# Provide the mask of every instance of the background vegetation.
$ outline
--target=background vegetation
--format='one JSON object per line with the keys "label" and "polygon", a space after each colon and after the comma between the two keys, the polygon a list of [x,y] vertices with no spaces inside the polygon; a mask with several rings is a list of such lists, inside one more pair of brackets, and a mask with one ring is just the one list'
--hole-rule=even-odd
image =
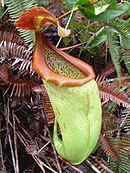
{"label": "background vegetation", "polygon": [[[72,166],[56,154],[53,144],[52,139],[54,116],[50,102],[47,94],[39,76],[31,70],[31,63],[33,47],[35,40],[34,33],[29,31],[23,31],[18,29],[14,26],[14,22],[20,14],[37,5],[44,7],[58,17],[73,9],[76,2],[76,0],[71,1],[67,0],[56,0],[52,1],[40,0],[7,0],[1,1],[0,6],[0,130],[0,171],[4,173],[33,172],[72,172],[76,173],[91,172],[130,173],[130,98],[129,100],[130,89],[130,4],[129,0],[116,1],[114,0],[100,0],[95,6],[101,11],[105,5],[111,4],[111,8],[105,11],[102,16],[95,16],[92,9],[89,9],[90,15],[84,11],[84,4],[91,1],[78,1],[80,10],[64,16],[60,21],[61,25],[65,28],[67,24],[71,30],[71,35],[65,39],[60,39],[57,34],[57,30],[54,26],[49,28],[45,33],[46,37],[55,45],[72,55],[92,65],[95,71],[98,85],[102,102],[103,118],[102,131],[99,139],[99,143],[95,151],[85,162],[78,166]],[[104,16],[109,16],[108,20]],[[112,14],[117,15],[113,17]]]}

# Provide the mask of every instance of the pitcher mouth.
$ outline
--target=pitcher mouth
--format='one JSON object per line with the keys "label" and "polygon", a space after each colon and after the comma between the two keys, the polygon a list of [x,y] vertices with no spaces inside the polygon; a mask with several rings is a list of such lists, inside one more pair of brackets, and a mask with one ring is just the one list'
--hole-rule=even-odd
{"label": "pitcher mouth", "polygon": [[94,78],[95,78],[95,74],[92,67],[88,64],[84,62],[77,58],[71,56],[62,51],[51,44],[46,38],[43,33],[39,32],[36,32],[36,42],[34,50],[33,58],[32,63],[32,69],[41,76],[41,78],[48,82],[52,82],[60,86],[80,86],[87,82],[88,82]]}
{"label": "pitcher mouth", "polygon": [[52,24],[57,26],[58,28],[58,32],[59,36],[67,36],[70,34],[70,30],[61,27],[57,18],[43,7],[35,7],[20,15],[20,19],[16,20],[15,24],[22,29],[35,31],[36,37],[36,41],[35,46],[32,63],[32,69],[41,76],[42,79],[49,82],[52,82],[60,86],[80,86],[94,78],[95,76],[94,72],[92,67],[86,63],[78,59],[71,56],[60,50],[47,41],[47,40],[41,31],[41,27],[42,27],[46,24]]}

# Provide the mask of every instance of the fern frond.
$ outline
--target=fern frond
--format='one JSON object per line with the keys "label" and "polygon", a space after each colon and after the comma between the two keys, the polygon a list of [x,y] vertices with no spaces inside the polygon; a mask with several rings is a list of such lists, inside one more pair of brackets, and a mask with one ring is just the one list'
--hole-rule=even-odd
{"label": "fern frond", "polygon": [[[23,12],[27,11],[33,7],[38,5],[38,3],[34,0],[21,0],[23,1],[19,0],[21,1],[17,0],[5,0],[5,3],[8,8],[8,11],[13,22],[17,19],[18,19],[20,14],[25,13]],[[18,29],[20,33],[21,37],[23,37],[26,43],[31,44],[30,46],[32,47],[34,45],[35,41],[35,35],[33,31],[27,31],[19,29]]]}
{"label": "fern frond", "polygon": [[119,44],[118,37],[116,33],[115,32],[114,33],[112,29],[108,27],[109,28],[106,28],[107,35],[107,39],[109,47],[109,51],[111,56],[111,58],[115,67],[117,75],[120,80],[121,77],[121,68],[119,60],[120,62]]}
{"label": "fern frond", "polygon": [[27,44],[29,44],[29,47],[32,49],[35,43],[35,33],[32,31],[26,30],[18,29],[19,32],[21,37],[22,37]]}
{"label": "fern frond", "polygon": [[[102,131],[106,133],[105,134],[109,133],[111,130],[112,132],[117,130],[117,125],[116,127],[117,121],[117,117],[114,116],[115,111],[116,107],[115,109],[113,108],[114,109],[111,108],[107,109],[106,107],[109,105],[103,105],[103,118],[102,127]],[[110,112],[109,110],[110,109]]]}
{"label": "fern frond", "polygon": [[122,57],[124,61],[129,74],[130,76],[130,51],[126,51],[123,55],[123,57]]}
{"label": "fern frond", "polygon": [[26,94],[30,93],[32,87],[36,85],[35,79],[31,78],[25,79],[27,78],[20,79],[20,78],[13,75],[11,75],[11,72],[8,65],[6,63],[2,63],[1,65],[0,63],[0,70],[1,68],[0,74],[0,78],[6,83],[7,87],[7,88],[4,94],[6,94],[10,89],[11,91],[10,97],[14,96],[21,97],[19,96],[24,96]]}
{"label": "fern frond", "polygon": [[9,6],[9,12],[12,19],[14,21],[19,18],[19,15],[27,11],[33,7],[38,5],[38,3],[34,0],[29,1],[31,0],[5,0],[5,3],[8,8]]}
{"label": "fern frond", "polygon": [[44,6],[50,4],[48,3],[53,3],[53,1],[51,0],[43,0],[45,1],[41,0],[35,0],[39,3],[38,4],[42,6],[43,4]]}
{"label": "fern frond", "polygon": [[121,44],[124,49],[130,49],[130,43],[129,45],[130,41],[130,25],[129,21],[123,20],[119,18],[115,18],[117,19],[112,20],[108,23],[105,23],[109,26],[119,35],[120,41]]}
{"label": "fern frond", "polygon": [[112,62],[110,60],[109,62],[108,60],[107,65],[101,72],[101,76],[107,77],[108,76],[114,72],[115,72],[115,68]]}
{"label": "fern frond", "polygon": [[[25,47],[18,45],[15,44],[15,43],[11,43],[13,44],[10,44],[10,50],[9,50],[11,53],[11,57],[12,55],[11,59],[13,60],[12,67],[12,69],[15,70],[19,69],[18,75],[25,75],[32,72],[31,66],[32,52],[30,49],[26,49]],[[16,50],[18,51],[15,51]]]}
{"label": "fern frond", "polygon": [[[106,128],[102,130],[101,136],[99,140],[102,148],[107,156],[108,156],[108,162],[111,164],[107,166],[114,172],[124,173],[128,173],[130,169],[130,160],[129,162],[130,153],[129,151],[130,147],[129,130],[130,128],[129,121],[127,125],[127,119],[130,119],[130,118],[128,118],[130,114],[130,110],[126,109],[128,110],[123,111],[122,115],[118,117],[113,115],[113,119],[115,117],[117,118],[117,122],[115,122],[116,129],[115,127],[112,128],[114,129],[109,131],[110,127],[110,125],[106,126]],[[103,120],[104,120],[104,117],[107,118],[111,119],[110,114],[108,117],[105,117],[106,116],[106,114],[103,110],[104,115],[103,116]],[[109,110],[107,110],[108,112],[109,114]],[[104,125],[104,121],[103,122],[103,126]],[[125,130],[125,134],[124,132]]]}
{"label": "fern frond", "polygon": [[[116,33],[118,36],[120,40],[120,45],[121,43],[122,48],[127,49],[127,50],[130,49],[130,25],[129,21],[120,19],[121,18],[117,18],[113,20],[108,23],[105,24],[110,27],[113,32],[117,32]],[[126,51],[126,52],[123,56],[125,63],[129,73],[130,75],[130,60],[128,51]],[[110,34],[109,35],[110,37]]]}
{"label": "fern frond", "polygon": [[105,78],[99,77],[96,80],[99,88],[100,94],[100,96],[102,99],[107,101],[110,100],[118,104],[118,105],[123,104],[121,105],[127,108],[130,109],[130,101],[128,96],[122,91],[121,90],[119,86],[119,83],[118,82],[108,83],[105,81]]}
{"label": "fern frond", "polygon": [[123,128],[125,132],[129,134],[130,132],[130,110],[127,109],[122,112],[121,121],[121,125]]}
{"label": "fern frond", "polygon": [[22,46],[26,46],[24,47],[28,48],[28,46],[20,36],[14,32],[8,31],[4,29],[5,30],[0,31],[0,42],[4,41],[8,42],[12,42]]}
{"label": "fern frond", "polygon": [[37,109],[41,108],[44,109],[45,115],[46,115],[48,124],[54,123],[53,121],[55,116],[53,111],[52,106],[49,99],[48,94],[44,86],[45,85],[38,85],[40,86],[33,87],[32,92],[33,94],[38,96],[38,95],[41,97],[33,97],[36,99],[31,99],[31,103],[30,105],[31,109],[34,109],[39,108]]}
{"label": "fern frond", "polygon": [[27,73],[31,73],[32,70],[31,69],[32,50],[27,46],[21,38],[21,37],[13,33],[8,32],[4,31],[5,32],[0,32],[0,60],[1,62],[5,60],[7,61],[11,60],[12,62],[12,64],[10,63],[12,67],[10,67],[14,70],[19,70],[18,73],[20,75],[26,75]]}
{"label": "fern frond", "polygon": [[119,136],[115,141],[116,148],[118,151],[119,155],[121,159],[121,162],[118,163],[112,159],[110,159],[111,166],[110,166],[113,171],[115,172],[122,173],[129,173],[130,169],[130,154],[129,150],[130,146],[130,139],[124,136]]}
{"label": "fern frond", "polygon": [[116,150],[113,146],[114,146],[114,140],[111,138],[105,135],[102,135],[101,133],[100,140],[101,146],[106,154],[110,157],[116,158],[114,159],[119,162],[121,161],[121,160],[119,156],[117,151]]}

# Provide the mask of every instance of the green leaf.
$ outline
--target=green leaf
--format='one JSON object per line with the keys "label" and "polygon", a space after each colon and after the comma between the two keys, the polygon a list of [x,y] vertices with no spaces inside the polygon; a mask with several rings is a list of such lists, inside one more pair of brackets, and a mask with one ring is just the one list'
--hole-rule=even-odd
{"label": "green leaf", "polygon": [[120,61],[119,63],[120,59],[119,46],[118,35],[109,27],[107,27],[106,30],[107,35],[107,39],[109,47],[109,50],[111,57],[112,60],[116,70],[117,76],[119,79],[120,81],[121,77],[121,72]]}
{"label": "green leaf", "polygon": [[130,52],[126,52],[125,54],[124,52],[123,58],[127,69],[130,76]]}
{"label": "green leaf", "polygon": [[89,7],[84,7],[81,5],[78,6],[80,11],[82,12],[85,17],[91,20],[103,22],[106,21],[108,21],[117,17],[121,15],[130,9],[130,8],[129,4],[123,4],[121,5],[115,4],[114,0],[111,4],[107,4],[109,5],[104,11],[97,15],[96,14],[96,9],[94,5],[88,6]]}
{"label": "green leaf", "polygon": [[77,7],[79,5],[84,5],[90,2],[92,0],[80,0],[76,3]]}
{"label": "green leaf", "polygon": [[104,27],[103,27],[95,33],[89,40],[87,44],[87,48],[90,48],[88,49],[93,48],[97,46],[98,46],[103,43],[106,42],[107,38],[107,35],[105,31],[104,32]]}

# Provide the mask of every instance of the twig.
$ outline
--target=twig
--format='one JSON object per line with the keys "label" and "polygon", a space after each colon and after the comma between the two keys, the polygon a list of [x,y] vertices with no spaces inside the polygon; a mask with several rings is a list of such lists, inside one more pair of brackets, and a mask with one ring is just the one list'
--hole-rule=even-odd
{"label": "twig", "polygon": [[83,43],[79,43],[75,45],[63,48],[58,48],[63,51],[65,50],[72,49],[73,49],[77,47],[87,43],[88,42],[81,42]]}
{"label": "twig", "polygon": [[[6,173],[7,172],[4,164],[3,154],[2,150],[3,152],[2,148],[1,137],[1,129],[0,131],[0,161],[2,165],[1,166],[3,167],[0,167],[1,170]],[[1,128],[1,116],[0,118],[0,130]]]}
{"label": "twig", "polygon": [[48,126],[48,124],[45,116],[44,109],[40,110],[42,111],[43,120],[44,120],[47,130],[48,134],[52,147],[56,161],[59,173],[63,173],[62,172],[59,161],[55,148],[52,140]]}
{"label": "twig", "polygon": [[50,142],[51,141],[48,142],[42,147],[38,150],[38,155]]}
{"label": "twig", "polygon": [[8,132],[8,138],[11,152],[12,159],[14,170],[15,173],[17,173],[15,161],[14,151],[13,150],[12,143],[11,139],[10,132]]}
{"label": "twig", "polygon": [[[44,167],[45,167],[50,170],[54,173],[58,173],[57,172],[42,162],[36,155],[37,154],[39,154],[39,152],[38,152],[35,154],[35,152],[31,152],[29,153],[36,162],[43,172],[44,173],[46,173],[44,169]],[[31,142],[29,141],[25,138],[24,137],[19,131],[17,134],[17,135],[19,138],[21,142],[24,146],[28,154],[29,151],[26,149],[28,149],[30,145],[29,146],[28,142]],[[43,150],[43,147],[45,147],[48,143],[47,144],[42,147],[40,150],[40,152],[42,148]],[[26,135],[28,133],[24,131]],[[32,141],[30,138],[31,141],[32,143]]]}
{"label": "twig", "polygon": [[68,166],[74,170],[78,172],[76,173],[84,173],[84,172],[75,166],[70,164],[70,163],[65,160],[60,156],[59,155],[60,160],[61,160]]}
{"label": "twig", "polygon": [[90,161],[86,160],[87,163],[92,169],[93,170],[97,173],[101,173]]}
{"label": "twig", "polygon": [[100,163],[100,166],[108,172],[111,173],[115,173],[112,171],[106,166],[102,163],[100,162],[96,159],[95,158],[96,163],[97,161],[99,165]]}
{"label": "twig", "polygon": [[36,155],[32,155],[32,156],[39,166],[41,167],[42,165],[50,170],[54,173],[59,173],[57,172],[42,162]]}
{"label": "twig", "polygon": [[44,168],[42,164],[41,165],[41,160],[38,160],[37,156],[36,155],[32,155],[32,156],[35,161],[39,166],[43,172],[44,173],[46,173]]}
{"label": "twig", "polygon": [[72,13],[73,12],[75,12],[79,10],[77,6],[76,8],[69,11],[59,17],[58,16],[58,20],[60,20],[65,17]]}
{"label": "twig", "polygon": [[13,152],[12,142],[9,129],[8,125],[9,123],[9,99],[7,99],[7,104],[4,104],[4,110],[6,117],[7,133],[7,134],[9,142],[11,153],[12,159],[14,170],[15,173],[17,173],[15,161],[14,150]]}
{"label": "twig", "polygon": [[14,137],[14,148],[15,152],[16,166],[16,172],[19,173],[19,169],[18,156],[17,145],[17,141],[16,128],[15,116],[16,115],[12,114],[13,118],[13,123]]}
{"label": "twig", "polygon": [[57,172],[53,169],[48,166],[40,160],[37,156],[33,156],[33,157],[38,164],[38,161],[40,165],[42,165],[54,173],[59,173]]}

